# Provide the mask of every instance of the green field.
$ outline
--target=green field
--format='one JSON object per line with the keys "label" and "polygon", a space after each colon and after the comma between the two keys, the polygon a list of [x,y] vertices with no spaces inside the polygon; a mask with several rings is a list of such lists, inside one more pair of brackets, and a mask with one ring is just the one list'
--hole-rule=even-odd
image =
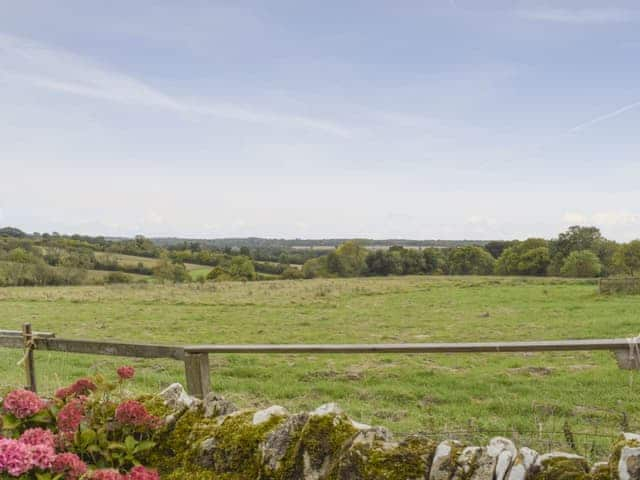
{"label": "green field", "polygon": [[[119,264],[123,265],[134,266],[140,263],[146,267],[151,268],[155,267],[159,260],[155,258],[144,257],[131,255],[98,251],[94,253],[97,259],[102,260],[109,258],[115,259]],[[197,270],[201,270],[205,268],[209,271],[212,267],[207,267],[202,265],[190,263],[184,263],[186,269],[190,271]]]}
{"label": "green field", "polygon": [[[390,278],[169,285],[139,284],[122,286],[14,288],[0,289],[1,329],[18,329],[25,320],[33,323],[35,330],[53,331],[61,337],[177,344],[200,343],[371,343],[565,339],[631,337],[640,332],[640,296],[599,296],[592,281],[487,277],[396,277]],[[567,420],[581,453],[596,457],[622,428],[640,431],[640,373],[619,370],[613,356],[606,352],[567,352],[536,354],[429,355],[241,355],[211,356],[213,388],[244,407],[281,404],[292,410],[315,408],[326,401],[336,401],[359,421],[388,426],[398,434],[418,431],[475,440],[502,433],[542,449],[564,442],[562,431]],[[39,352],[36,357],[41,390],[49,391],[75,377],[99,370],[107,372],[122,359]],[[126,360],[139,368],[134,388],[151,393],[174,381],[183,381],[182,364],[169,360]],[[4,384],[21,384],[20,350],[1,350],[0,367]]]}

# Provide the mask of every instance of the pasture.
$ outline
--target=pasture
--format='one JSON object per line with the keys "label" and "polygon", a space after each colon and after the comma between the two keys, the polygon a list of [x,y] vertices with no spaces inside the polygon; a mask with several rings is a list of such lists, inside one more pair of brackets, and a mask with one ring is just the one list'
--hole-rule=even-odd
{"label": "pasture", "polygon": [[[173,285],[151,284],[0,289],[1,329],[19,329],[22,322],[32,322],[36,330],[56,332],[59,337],[115,340],[173,344],[218,343],[378,343],[607,338],[636,336],[639,330],[640,296],[600,296],[593,281],[488,277],[394,277],[380,278]],[[564,353],[453,355],[223,355],[211,357],[213,389],[244,407],[280,404],[291,410],[311,409],[334,400],[361,422],[385,425],[398,434],[417,432],[475,440],[502,433],[542,449],[565,440],[566,421],[582,454],[598,456],[621,429],[640,429],[640,373],[620,370],[609,352],[568,352]],[[180,361],[136,360],[36,352],[36,367],[41,391],[49,392],[73,378],[130,362],[140,371],[133,387],[141,392],[155,392],[174,381],[185,381]],[[0,350],[0,369],[4,384],[21,385],[24,371],[15,364],[22,356],[18,350]]]}

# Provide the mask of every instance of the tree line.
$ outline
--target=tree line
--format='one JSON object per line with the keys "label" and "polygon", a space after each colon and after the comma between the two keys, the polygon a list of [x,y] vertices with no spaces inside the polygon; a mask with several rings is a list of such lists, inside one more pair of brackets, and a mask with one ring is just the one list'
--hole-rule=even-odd
{"label": "tree line", "polygon": [[552,240],[530,238],[523,241],[490,241],[483,246],[471,245],[449,248],[427,248],[419,249],[394,246],[387,249],[370,250],[357,241],[345,242],[326,256],[307,261],[303,267],[304,278],[403,275],[496,275],[594,277],[614,275],[633,275],[640,272],[640,239],[621,244],[604,238],[597,227],[572,226]]}

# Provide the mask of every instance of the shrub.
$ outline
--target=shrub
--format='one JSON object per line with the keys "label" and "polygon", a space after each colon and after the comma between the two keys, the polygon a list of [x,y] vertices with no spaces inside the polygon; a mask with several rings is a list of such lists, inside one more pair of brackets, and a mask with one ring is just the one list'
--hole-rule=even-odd
{"label": "shrub", "polygon": [[473,246],[466,246],[453,249],[449,255],[448,262],[448,273],[454,275],[488,275],[493,273],[495,261],[491,254],[481,247]]}
{"label": "shrub", "polygon": [[589,250],[572,251],[565,261],[560,272],[562,276],[583,278],[596,277],[600,275],[602,268],[600,261],[595,253]]}
{"label": "shrub", "polygon": [[2,403],[1,415],[4,438],[0,438],[0,478],[18,477],[23,480],[47,480],[91,478],[116,478],[120,480],[159,480],[157,472],[143,467],[140,462],[154,446],[153,436],[161,421],[149,413],[141,402],[126,397],[121,384],[133,376],[133,368],[122,367],[118,369],[119,381],[112,383],[99,376],[80,379],[70,386],[59,389],[53,400],[46,400],[27,390],[15,390],[7,394]]}

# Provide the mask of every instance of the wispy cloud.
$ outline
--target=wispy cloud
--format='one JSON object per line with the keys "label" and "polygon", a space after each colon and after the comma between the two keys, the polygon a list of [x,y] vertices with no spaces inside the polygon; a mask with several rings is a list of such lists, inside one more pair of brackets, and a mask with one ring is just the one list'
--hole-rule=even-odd
{"label": "wispy cloud", "polygon": [[640,223],[640,215],[638,214],[626,211],[606,211],[602,212],[597,212],[589,215],[587,214],[576,212],[568,212],[563,217],[564,221],[571,224],[593,224],[599,226],[628,226]]}
{"label": "wispy cloud", "polygon": [[569,131],[571,133],[575,133],[585,129],[599,123],[616,117],[626,112],[634,109],[640,107],[640,101],[636,101],[605,114],[601,115],[572,127]]}
{"label": "wispy cloud", "polygon": [[638,19],[638,12],[632,10],[615,8],[594,8],[572,9],[545,7],[540,7],[531,9],[523,8],[516,11],[516,16],[529,20],[551,22],[569,24],[601,24],[630,22]]}
{"label": "wispy cloud", "polygon": [[351,129],[331,121],[314,117],[261,110],[230,103],[208,102],[196,103],[168,94],[133,77],[110,69],[86,58],[61,49],[53,48],[25,39],[11,35],[0,33],[0,74],[5,80],[62,93],[124,104],[150,108],[157,108],[178,113],[209,116],[244,122],[298,129],[305,129],[346,138],[351,138],[355,132]]}

